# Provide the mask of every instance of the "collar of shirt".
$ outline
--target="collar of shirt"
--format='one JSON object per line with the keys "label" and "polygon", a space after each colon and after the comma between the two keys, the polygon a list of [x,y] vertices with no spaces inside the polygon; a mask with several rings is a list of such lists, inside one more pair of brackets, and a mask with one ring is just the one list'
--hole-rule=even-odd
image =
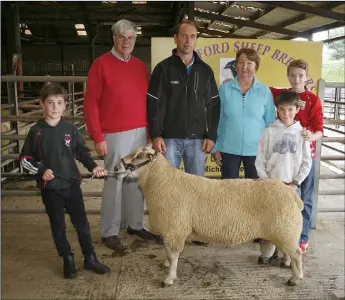
{"label": "collar of shirt", "polygon": [[112,47],[111,52],[116,58],[124,62],[128,62],[130,60],[131,56],[129,55],[130,56],[126,59],[125,59],[118,54],[115,50],[114,47]]}
{"label": "collar of shirt", "polygon": [[186,65],[187,69],[191,67],[193,64],[195,60],[194,55],[191,62],[187,67]]}
{"label": "collar of shirt", "polygon": [[189,74],[193,64],[195,60],[194,55],[191,62],[188,66],[186,66],[188,74]]}

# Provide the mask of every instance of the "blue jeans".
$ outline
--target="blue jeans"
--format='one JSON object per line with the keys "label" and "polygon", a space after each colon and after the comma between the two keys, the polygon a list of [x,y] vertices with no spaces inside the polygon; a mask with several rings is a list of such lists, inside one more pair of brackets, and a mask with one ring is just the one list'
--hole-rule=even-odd
{"label": "blue jeans", "polygon": [[302,182],[301,187],[301,198],[304,204],[304,210],[302,211],[303,219],[303,227],[300,240],[302,242],[308,242],[309,238],[309,232],[311,228],[312,220],[313,200],[314,196],[315,176],[315,162],[313,159],[312,164],[312,166],[310,172],[304,181]]}
{"label": "blue jeans", "polygon": [[204,176],[206,159],[206,153],[202,151],[203,139],[164,139],[166,147],[166,151],[165,156],[168,161],[170,165],[174,166],[175,168],[179,168],[183,158],[185,172],[188,173],[200,176]]}

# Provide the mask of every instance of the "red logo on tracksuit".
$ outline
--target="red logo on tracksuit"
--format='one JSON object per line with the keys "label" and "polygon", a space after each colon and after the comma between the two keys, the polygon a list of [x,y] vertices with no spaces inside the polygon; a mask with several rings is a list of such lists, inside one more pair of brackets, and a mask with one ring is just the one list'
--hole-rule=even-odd
{"label": "red logo on tracksuit", "polygon": [[64,138],[65,142],[65,145],[69,147],[70,146],[71,138],[70,134],[65,134],[65,140]]}

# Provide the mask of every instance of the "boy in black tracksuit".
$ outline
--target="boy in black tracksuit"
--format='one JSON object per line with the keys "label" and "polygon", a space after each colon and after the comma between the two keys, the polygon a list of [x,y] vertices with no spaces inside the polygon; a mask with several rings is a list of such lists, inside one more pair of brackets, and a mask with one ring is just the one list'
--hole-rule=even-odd
{"label": "boy in black tracksuit", "polygon": [[66,90],[60,84],[47,84],[41,90],[40,97],[45,116],[45,120],[40,120],[31,128],[21,151],[20,157],[21,165],[32,174],[36,174],[37,187],[41,190],[42,199],[49,217],[53,237],[59,256],[63,256],[64,264],[64,278],[75,278],[77,274],[72,250],[66,236],[64,210],[66,209],[77,232],[79,241],[84,257],[84,268],[99,274],[104,274],[111,271],[108,267],[99,262],[94,252],[90,231],[80,186],[81,179],[75,158],[82,162],[85,167],[96,176],[106,176],[106,170],[98,166],[90,156],[89,150],[86,146],[83,139],[75,125],[61,118],[66,106],[67,96]]}

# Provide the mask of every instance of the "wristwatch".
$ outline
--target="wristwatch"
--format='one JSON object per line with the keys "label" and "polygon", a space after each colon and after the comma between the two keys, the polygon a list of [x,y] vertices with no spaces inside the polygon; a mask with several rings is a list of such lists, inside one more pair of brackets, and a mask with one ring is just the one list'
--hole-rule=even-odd
{"label": "wristwatch", "polygon": [[295,185],[298,187],[300,187],[300,185],[298,181],[294,180],[293,183]]}

